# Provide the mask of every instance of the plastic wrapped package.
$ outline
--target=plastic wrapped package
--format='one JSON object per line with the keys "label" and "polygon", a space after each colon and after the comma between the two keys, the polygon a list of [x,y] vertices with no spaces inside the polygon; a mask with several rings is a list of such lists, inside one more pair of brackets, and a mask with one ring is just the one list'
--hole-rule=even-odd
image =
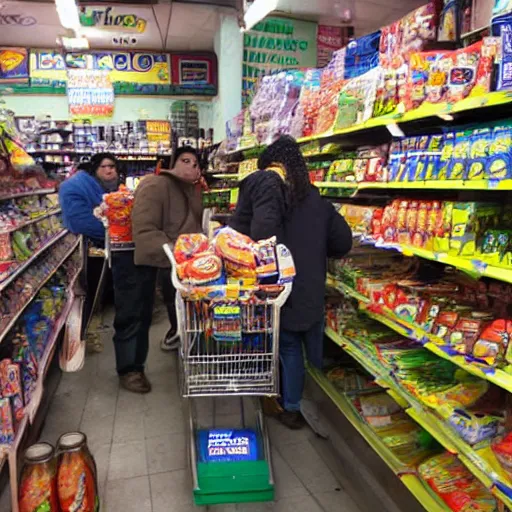
{"label": "plastic wrapped package", "polygon": [[177,263],[180,264],[200,253],[207,251],[209,247],[209,243],[208,239],[204,234],[198,233],[191,234],[183,234],[178,237],[174,247],[174,256]]}
{"label": "plastic wrapped package", "polygon": [[[306,136],[311,136],[314,132],[320,107],[321,89],[321,79],[322,71],[317,69],[311,69],[306,72],[300,96],[298,110],[296,114],[295,119],[292,123],[291,133],[296,137]],[[299,121],[302,126],[299,130]]]}
{"label": "plastic wrapped package", "polygon": [[314,134],[321,134],[326,132],[333,128],[338,113],[339,103],[339,96],[345,82],[342,75],[337,75],[334,69],[328,66],[322,73],[320,84],[320,92],[318,113],[314,129]]}
{"label": "plastic wrapped package", "polygon": [[350,41],[345,50],[345,55],[344,78],[349,79],[357,77],[366,73],[379,65],[379,55],[380,31],[375,32]]}
{"label": "plastic wrapped package", "polygon": [[134,199],[133,192],[123,185],[121,185],[118,191],[104,195],[103,202],[100,208],[100,215],[106,219],[110,238],[113,243],[127,243],[132,242],[132,230],[131,215]]}
{"label": "plastic wrapped package", "polygon": [[373,113],[376,96],[377,86],[381,72],[380,69],[375,69],[368,72],[363,75],[345,82],[340,91],[339,98],[338,111],[335,124],[335,129],[340,129],[363,123],[372,117]]}

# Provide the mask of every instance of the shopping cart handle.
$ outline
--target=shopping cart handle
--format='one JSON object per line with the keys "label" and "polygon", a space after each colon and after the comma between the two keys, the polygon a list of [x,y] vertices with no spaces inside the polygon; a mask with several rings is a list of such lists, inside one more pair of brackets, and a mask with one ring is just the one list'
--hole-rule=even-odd
{"label": "shopping cart handle", "polygon": [[179,291],[186,291],[188,288],[184,287],[178,278],[176,268],[177,270],[177,264],[173,252],[173,248],[171,244],[167,243],[163,245],[163,249],[166,255],[171,263],[171,270],[170,268],[172,282],[175,289]]}

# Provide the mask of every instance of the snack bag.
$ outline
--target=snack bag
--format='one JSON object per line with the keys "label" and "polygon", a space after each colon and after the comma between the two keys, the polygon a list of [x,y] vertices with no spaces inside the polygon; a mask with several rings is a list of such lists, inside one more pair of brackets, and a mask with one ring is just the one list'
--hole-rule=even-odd
{"label": "snack bag", "polygon": [[469,150],[469,165],[466,166],[464,179],[473,180],[487,179],[486,167],[489,157],[492,138],[492,131],[488,128],[476,130],[469,136],[470,149]]}
{"label": "snack bag", "polygon": [[223,266],[219,257],[212,252],[208,252],[204,253],[198,254],[178,266],[177,271],[179,279],[190,284],[203,285],[219,280],[221,278]]}
{"label": "snack bag", "polygon": [[447,179],[448,173],[449,168],[453,157],[455,144],[455,133],[450,132],[445,135],[444,142],[441,155],[439,161],[439,166],[437,172],[433,172],[432,176],[427,179],[434,179],[443,180]]}
{"label": "snack bag", "polygon": [[223,259],[231,263],[241,266],[256,269],[256,260],[253,248],[253,241],[248,237],[239,233],[231,228],[227,227],[219,230],[213,242],[216,253]]}
{"label": "snack bag", "polygon": [[455,141],[452,158],[448,166],[447,179],[452,180],[462,180],[466,174],[466,166],[470,151],[470,143],[469,134],[465,132],[458,132],[455,136]]}
{"label": "snack bag", "polygon": [[174,247],[174,256],[177,263],[180,264],[192,258],[196,255],[204,252],[208,250],[209,244],[208,238],[204,234],[196,233],[191,234],[183,234],[178,237]]}
{"label": "snack bag", "polygon": [[492,366],[503,361],[509,345],[509,341],[512,334],[512,321],[507,319],[499,319],[494,321],[483,330],[478,340],[473,347],[473,356],[482,360]]}
{"label": "snack bag", "polygon": [[448,102],[454,103],[468,97],[476,83],[477,77],[477,72],[483,43],[480,41],[468,47],[454,51],[451,56],[452,64],[449,73],[449,78],[446,96]]}
{"label": "snack bag", "polygon": [[276,276],[278,272],[278,268],[276,254],[276,238],[272,237],[271,239],[264,240],[254,243],[254,249],[256,256],[256,260],[257,264],[256,269],[256,273],[259,278],[266,278]]}
{"label": "snack bag", "polygon": [[110,240],[114,243],[129,243],[133,241],[132,236],[132,230],[131,215],[134,199],[133,192],[123,185],[121,185],[118,191],[104,195],[103,202],[104,204],[99,207],[107,221]]}
{"label": "snack bag", "polygon": [[510,156],[510,149],[512,145],[512,128],[508,127],[496,127],[493,132],[490,145],[489,154],[486,164],[486,173],[489,179],[501,180],[502,179],[509,179],[512,175],[512,160]]}

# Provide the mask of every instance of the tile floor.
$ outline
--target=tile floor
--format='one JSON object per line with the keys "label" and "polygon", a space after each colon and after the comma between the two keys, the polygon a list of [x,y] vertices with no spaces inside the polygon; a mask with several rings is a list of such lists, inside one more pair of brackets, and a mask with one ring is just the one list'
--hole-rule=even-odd
{"label": "tile floor", "polygon": [[[54,443],[63,432],[79,429],[87,434],[91,450],[97,461],[103,512],[187,512],[202,509],[192,504],[191,483],[187,466],[182,402],[176,384],[176,360],[174,355],[162,353],[157,344],[166,329],[166,318],[162,311],[155,318],[151,333],[152,345],[149,356],[147,373],[153,385],[153,392],[145,396],[134,395],[119,388],[114,368],[114,354],[109,330],[104,335],[105,352],[87,357],[85,368],[77,374],[64,374],[52,405],[40,439]],[[276,501],[272,503],[210,506],[207,510],[213,512],[361,512],[342,488],[310,442],[314,435],[308,428],[293,433],[271,419],[269,426],[271,437],[276,485]],[[221,408],[217,413],[230,414]]]}

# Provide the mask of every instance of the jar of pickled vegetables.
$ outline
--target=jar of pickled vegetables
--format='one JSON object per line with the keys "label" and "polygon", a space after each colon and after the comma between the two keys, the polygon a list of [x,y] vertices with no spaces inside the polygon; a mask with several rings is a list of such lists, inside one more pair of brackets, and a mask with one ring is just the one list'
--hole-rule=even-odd
{"label": "jar of pickled vegetables", "polygon": [[95,512],[99,510],[99,499],[97,489],[97,475],[95,462],[89,451],[85,434],[78,432],[64,434],[60,438],[57,445],[58,461],[58,469],[57,482],[59,503],[61,512]]}
{"label": "jar of pickled vegetables", "polygon": [[56,465],[53,447],[47,443],[39,443],[32,446],[26,450],[19,489],[19,512],[36,512],[40,511],[51,512],[59,512],[59,508],[57,488]]}

